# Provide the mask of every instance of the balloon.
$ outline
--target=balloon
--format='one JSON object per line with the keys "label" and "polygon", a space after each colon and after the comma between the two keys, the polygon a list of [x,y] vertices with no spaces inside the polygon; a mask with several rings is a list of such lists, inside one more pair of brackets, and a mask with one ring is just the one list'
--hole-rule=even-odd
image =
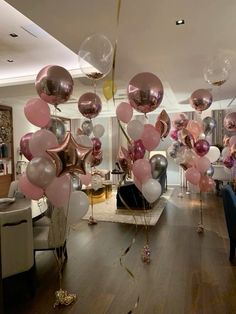
{"label": "balloon", "polygon": [[187,129],[184,128],[179,131],[178,132],[178,138],[181,143],[185,145],[189,148],[193,148],[195,144],[193,136]]}
{"label": "balloon", "polygon": [[125,173],[129,173],[131,169],[131,160],[129,154],[129,153],[125,148],[121,147],[119,150],[118,154],[117,159],[121,168]]}
{"label": "balloon", "polygon": [[39,187],[44,188],[50,184],[54,178],[56,174],[56,170],[54,165],[53,162],[43,157],[36,157],[31,160],[27,166],[26,171],[27,177],[32,184]]}
{"label": "balloon", "polygon": [[[73,191],[70,196],[69,205],[69,211],[67,220],[68,224],[72,224],[73,225],[77,224],[82,217],[86,214],[89,208],[89,201],[88,197],[85,192],[81,191]],[[76,209],[76,211],[70,210],[72,209]]]}
{"label": "balloon", "polygon": [[155,201],[160,197],[162,189],[160,183],[156,180],[152,178],[149,178],[142,186],[142,193],[145,198],[149,203],[153,203]]}
{"label": "balloon", "polygon": [[54,161],[56,168],[56,175],[58,176],[62,174],[68,173],[72,173],[76,172],[84,174],[86,173],[85,168],[86,159],[92,150],[90,147],[86,147],[77,143],[70,132],[67,132],[66,136],[63,142],[58,146],[54,148],[48,149],[47,148],[47,152],[51,157]]}
{"label": "balloon", "polygon": [[229,145],[230,147],[234,145],[235,143],[236,145],[236,135],[235,135],[231,137],[230,137],[229,141]]}
{"label": "balloon", "polygon": [[101,188],[102,188],[102,177],[100,175],[96,174],[92,175],[91,185],[92,189],[96,191]]}
{"label": "balloon", "polygon": [[230,137],[228,135],[224,135],[223,142],[223,146],[225,147],[229,145],[229,143]]}
{"label": "balloon", "polygon": [[104,80],[103,87],[103,94],[107,101],[113,98],[113,94],[114,96],[117,90],[117,88],[115,82],[111,80],[106,80],[105,82]]}
{"label": "balloon", "polygon": [[96,80],[100,79],[106,76],[110,71],[112,67],[113,61],[113,47],[111,43],[105,35],[101,34],[93,34],[85,39],[80,46],[78,54],[79,58],[79,66],[81,70],[89,79]]}
{"label": "balloon", "polygon": [[170,117],[168,116],[167,112],[163,109],[157,118],[157,120],[155,126],[155,127],[160,134],[161,136],[161,138],[165,138],[169,133],[171,125]]}
{"label": "balloon", "polygon": [[198,171],[202,174],[203,174],[209,169],[211,164],[208,158],[204,156],[204,157],[197,158],[195,161],[195,166]]}
{"label": "balloon", "polygon": [[201,112],[207,109],[211,106],[212,102],[212,94],[206,89],[199,89],[195,91],[194,91],[190,97],[190,103],[192,107],[196,110]]}
{"label": "balloon", "polygon": [[195,168],[193,167],[191,167],[187,169],[185,173],[186,180],[190,182],[192,184],[197,185],[200,181],[201,175],[199,171]]}
{"label": "balloon", "polygon": [[33,157],[30,151],[29,146],[29,141],[31,138],[33,134],[31,131],[30,133],[28,133],[23,136],[22,137],[20,141],[20,152],[24,155],[26,159],[30,161]]}
{"label": "balloon", "polygon": [[101,148],[102,144],[99,138],[92,138],[91,140],[93,144],[93,151],[98,152]]}
{"label": "balloon", "polygon": [[144,130],[144,126],[142,122],[138,120],[132,120],[128,123],[127,128],[127,132],[131,139],[136,140],[140,139],[142,135]]}
{"label": "balloon", "polygon": [[134,176],[133,181],[135,185],[139,190],[141,193],[142,191],[142,183],[141,185],[140,181],[137,181],[139,180],[135,177]]}
{"label": "balloon", "polygon": [[213,191],[215,187],[215,183],[213,179],[211,177],[207,176],[202,176],[199,183],[199,187],[201,192],[209,192]]}
{"label": "balloon", "polygon": [[231,156],[236,160],[236,144],[233,144],[230,149]]}
{"label": "balloon", "polygon": [[131,159],[131,160],[135,161],[136,160],[141,159],[145,156],[145,152],[146,152],[145,148],[142,142],[142,140],[137,140],[130,144],[129,144],[128,148],[128,152]]}
{"label": "balloon", "polygon": [[163,97],[164,92],[163,90],[163,86],[159,78],[153,74],[148,72],[144,72],[138,74],[133,77],[129,83],[127,92],[130,103],[133,108],[137,111],[143,113],[147,113],[152,111],[156,109],[161,104]]}
{"label": "balloon", "polygon": [[36,78],[35,85],[37,92],[41,99],[50,104],[57,105],[66,102],[70,97],[73,91],[73,80],[71,74],[67,70],[60,66],[54,65],[49,65],[40,70]]}
{"label": "balloon", "polygon": [[102,108],[102,104],[100,99],[99,96],[94,93],[89,92],[84,94],[79,98],[78,103],[78,108],[81,114],[85,117],[91,119],[96,117],[100,112]]}
{"label": "balloon", "polygon": [[236,131],[236,112],[232,112],[228,114],[227,114],[224,119],[224,126],[226,130],[232,132],[232,131]]}
{"label": "balloon", "polygon": [[50,116],[50,109],[48,105],[44,100],[38,98],[34,98],[30,100],[29,100],[24,107],[24,113],[28,121],[32,123],[34,125],[40,127],[45,127],[49,122],[51,117]]}
{"label": "balloon", "polygon": [[87,120],[83,122],[81,126],[81,128],[83,132],[83,134],[88,136],[92,133],[93,129],[93,125],[91,120]]}
{"label": "balloon", "polygon": [[151,178],[151,166],[148,160],[144,159],[139,159],[134,162],[132,170],[134,175],[142,184],[150,178]]}
{"label": "balloon", "polygon": [[210,161],[212,163],[216,162],[220,157],[220,151],[218,147],[214,146],[210,146],[208,153],[205,155]]}
{"label": "balloon", "polygon": [[93,133],[94,137],[101,138],[104,134],[105,130],[103,126],[101,124],[97,124],[93,126]]}
{"label": "balloon", "polygon": [[69,176],[64,174],[59,177],[55,177],[51,183],[47,187],[45,191],[45,193],[50,202],[56,207],[68,206],[67,205],[70,197],[71,189],[71,185],[70,178]]}
{"label": "balloon", "polygon": [[167,161],[166,157],[160,154],[156,154],[152,156],[149,161],[151,166],[151,171],[153,180],[154,179],[158,179],[166,170],[168,165],[168,161]]}
{"label": "balloon", "polygon": [[205,175],[208,176],[213,177],[214,173],[214,167],[211,165],[209,169],[206,171]]}
{"label": "balloon", "polygon": [[28,198],[34,200],[39,200],[44,194],[44,193],[43,189],[37,186],[36,186],[29,181],[26,175],[26,173],[24,173],[20,176],[19,181],[19,190]]}
{"label": "balloon", "polygon": [[58,143],[61,143],[63,140],[65,136],[66,130],[65,125],[61,119],[57,117],[51,117],[51,119],[49,123],[46,127],[46,129],[47,129],[53,133],[56,137],[58,141]]}
{"label": "balloon", "polygon": [[132,118],[133,114],[133,109],[130,104],[125,102],[121,102],[117,107],[116,109],[116,113],[117,119],[125,123],[129,123]]}
{"label": "balloon", "polygon": [[222,158],[224,159],[225,157],[230,155],[230,151],[229,147],[224,147],[224,148],[221,153]]}
{"label": "balloon", "polygon": [[170,136],[173,140],[177,141],[178,139],[178,130],[176,129],[174,129],[170,131]]}
{"label": "balloon", "polygon": [[208,141],[201,139],[202,140],[198,140],[195,144],[194,149],[197,154],[202,157],[203,156],[207,154],[210,148],[210,143],[209,145]]}
{"label": "balloon", "polygon": [[229,76],[230,72],[231,66],[230,62],[228,58],[219,54],[218,54],[212,58],[211,59],[208,63],[204,69],[204,79],[210,84],[214,86],[220,86],[226,82]]}
{"label": "balloon", "polygon": [[90,138],[86,135],[82,135],[84,134],[77,136],[76,139],[77,144],[80,145],[91,148],[93,147],[93,144]]}
{"label": "balloon", "polygon": [[79,176],[75,174],[72,174],[71,176],[72,190],[74,191],[78,191],[82,189],[82,182]]}
{"label": "balloon", "polygon": [[154,126],[150,124],[145,124],[143,133],[141,137],[141,139],[145,148],[149,151],[153,150],[154,149],[159,145],[160,141],[160,133],[156,130]]}
{"label": "balloon", "polygon": [[87,186],[91,183],[92,176],[91,173],[88,173],[84,175],[82,174],[80,174],[80,177],[81,183]]}
{"label": "balloon", "polygon": [[230,169],[231,168],[233,167],[234,163],[234,159],[230,156],[226,156],[223,160],[224,165],[225,167]]}
{"label": "balloon", "polygon": [[209,135],[212,134],[213,131],[216,127],[217,123],[215,119],[211,117],[207,116],[209,117],[205,117],[202,122],[203,124],[203,130],[205,135]]}
{"label": "balloon", "polygon": [[95,151],[91,153],[89,159],[90,157],[90,165],[91,167],[95,167],[102,163],[103,157],[102,151],[99,151],[95,152]]}
{"label": "balloon", "polygon": [[34,133],[29,141],[29,147],[30,151],[34,157],[42,157],[49,158],[48,154],[47,154],[46,150],[50,148],[56,147],[58,146],[58,142],[56,136],[51,131],[44,129],[40,129],[42,130],[39,130]]}
{"label": "balloon", "polygon": [[176,130],[180,130],[187,127],[188,121],[189,121],[187,115],[183,113],[177,113],[179,114],[175,114],[172,121],[172,125]]}
{"label": "balloon", "polygon": [[201,124],[198,122],[193,120],[189,120],[186,128],[194,137],[196,139],[198,139],[199,135],[204,132],[203,131]]}

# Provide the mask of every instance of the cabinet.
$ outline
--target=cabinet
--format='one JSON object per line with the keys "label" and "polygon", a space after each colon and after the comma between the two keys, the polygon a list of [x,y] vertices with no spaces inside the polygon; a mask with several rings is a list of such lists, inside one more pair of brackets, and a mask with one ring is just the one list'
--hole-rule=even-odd
{"label": "cabinet", "polygon": [[14,180],[14,161],[13,138],[13,129],[12,112],[12,108],[4,105],[0,105],[0,197],[6,197],[8,193],[9,187],[12,180]]}

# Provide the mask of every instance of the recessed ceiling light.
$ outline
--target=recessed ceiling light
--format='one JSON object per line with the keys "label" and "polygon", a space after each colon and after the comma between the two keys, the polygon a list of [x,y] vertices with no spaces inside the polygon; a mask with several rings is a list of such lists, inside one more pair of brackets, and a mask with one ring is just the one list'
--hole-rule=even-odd
{"label": "recessed ceiling light", "polygon": [[12,59],[7,59],[7,62],[12,63],[15,61]]}
{"label": "recessed ceiling light", "polygon": [[185,24],[185,21],[182,19],[176,21],[176,25],[180,25]]}
{"label": "recessed ceiling light", "polygon": [[18,37],[19,36],[15,33],[10,33],[9,35],[14,38]]}

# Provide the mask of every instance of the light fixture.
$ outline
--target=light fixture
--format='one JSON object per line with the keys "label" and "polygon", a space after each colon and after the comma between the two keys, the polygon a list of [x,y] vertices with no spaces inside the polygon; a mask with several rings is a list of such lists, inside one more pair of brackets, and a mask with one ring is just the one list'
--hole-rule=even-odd
{"label": "light fixture", "polygon": [[185,24],[185,21],[182,19],[180,19],[176,21],[176,25],[181,25]]}
{"label": "light fixture", "polygon": [[14,38],[18,37],[19,36],[15,33],[10,33],[9,35]]}
{"label": "light fixture", "polygon": [[7,59],[7,62],[12,63],[15,61],[12,59]]}

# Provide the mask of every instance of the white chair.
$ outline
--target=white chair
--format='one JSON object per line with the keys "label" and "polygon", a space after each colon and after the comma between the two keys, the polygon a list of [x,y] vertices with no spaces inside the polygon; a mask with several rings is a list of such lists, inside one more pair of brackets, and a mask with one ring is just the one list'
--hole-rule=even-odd
{"label": "white chair", "polygon": [[19,181],[17,180],[15,180],[11,182],[8,193],[8,198],[22,198],[24,197],[23,193],[19,190],[18,183]]}
{"label": "white chair", "polygon": [[28,208],[11,211],[0,212],[0,221],[1,243],[1,278],[9,277],[19,273],[27,272],[28,277],[31,290],[29,291],[32,295],[34,292],[34,287],[32,277],[34,268],[33,239],[32,219],[31,208]]}

